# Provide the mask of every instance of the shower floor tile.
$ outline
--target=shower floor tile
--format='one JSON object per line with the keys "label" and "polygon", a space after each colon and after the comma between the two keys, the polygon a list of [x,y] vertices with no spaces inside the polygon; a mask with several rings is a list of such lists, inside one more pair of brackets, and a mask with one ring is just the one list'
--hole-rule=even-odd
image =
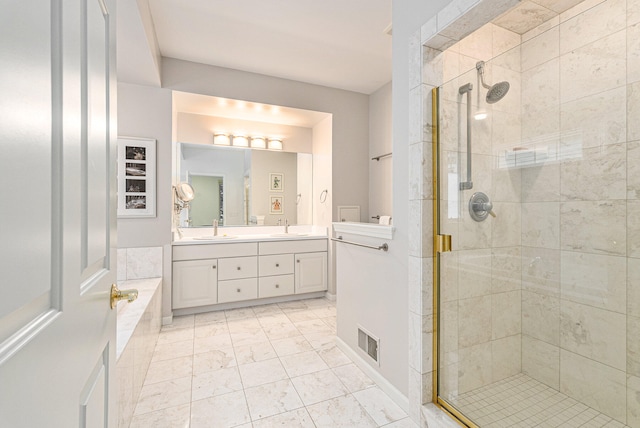
{"label": "shower floor tile", "polygon": [[482,428],[530,428],[534,427],[549,428],[561,427],[566,428],[630,428],[625,425],[535,380],[524,374],[519,374],[463,394],[455,400],[449,402]]}

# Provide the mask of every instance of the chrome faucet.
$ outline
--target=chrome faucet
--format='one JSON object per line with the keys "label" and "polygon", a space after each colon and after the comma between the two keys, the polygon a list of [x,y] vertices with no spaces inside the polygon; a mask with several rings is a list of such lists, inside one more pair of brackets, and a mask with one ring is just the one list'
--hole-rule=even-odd
{"label": "chrome faucet", "polygon": [[219,221],[216,219],[214,219],[213,222],[213,230],[214,228],[213,236],[217,236],[218,234],[218,229]]}
{"label": "chrome faucet", "polygon": [[285,219],[285,228],[284,233],[290,233],[288,232],[289,226],[288,219]]}

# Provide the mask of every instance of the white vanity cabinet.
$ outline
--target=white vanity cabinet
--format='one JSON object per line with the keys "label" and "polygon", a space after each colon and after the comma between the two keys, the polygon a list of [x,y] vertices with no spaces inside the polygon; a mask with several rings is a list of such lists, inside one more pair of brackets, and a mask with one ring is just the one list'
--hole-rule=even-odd
{"label": "white vanity cabinet", "polygon": [[272,240],[267,241],[201,244],[185,244],[173,246],[173,282],[172,287],[173,309],[188,309],[227,303],[324,291],[327,289],[327,250],[328,242],[326,238],[308,239]]}
{"label": "white vanity cabinet", "polygon": [[219,259],[218,282],[218,302],[222,303],[254,299],[258,297],[257,272],[258,274],[257,256],[249,257],[237,257],[223,258]]}
{"label": "white vanity cabinet", "polygon": [[327,289],[327,252],[313,252],[309,253],[296,254],[295,283],[295,294],[319,291],[323,291]]}
{"label": "white vanity cabinet", "polygon": [[179,261],[173,263],[173,309],[187,308],[197,306],[209,305],[217,303],[218,288],[217,260],[215,259]]}
{"label": "white vanity cabinet", "polygon": [[285,253],[293,256],[292,265],[287,265],[288,269],[287,273],[293,274],[293,280],[294,288],[291,293],[296,294],[300,294],[327,290],[327,239],[321,240],[305,240],[274,242],[266,242],[260,243],[259,248],[261,258],[271,254]]}

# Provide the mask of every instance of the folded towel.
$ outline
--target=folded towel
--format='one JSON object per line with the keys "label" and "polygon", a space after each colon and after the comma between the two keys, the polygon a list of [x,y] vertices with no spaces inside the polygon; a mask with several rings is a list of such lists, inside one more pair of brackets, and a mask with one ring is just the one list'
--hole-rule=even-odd
{"label": "folded towel", "polygon": [[391,216],[383,216],[381,215],[379,219],[379,224],[384,225],[390,225],[391,223]]}

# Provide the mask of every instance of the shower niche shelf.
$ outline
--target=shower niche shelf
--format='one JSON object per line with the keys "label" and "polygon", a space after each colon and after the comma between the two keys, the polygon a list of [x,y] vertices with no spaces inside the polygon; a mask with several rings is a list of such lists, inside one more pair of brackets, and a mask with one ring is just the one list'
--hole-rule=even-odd
{"label": "shower niche shelf", "polygon": [[515,148],[514,149],[505,151],[500,161],[500,168],[523,168],[527,167],[540,166],[544,164],[549,160],[549,156],[547,148]]}

